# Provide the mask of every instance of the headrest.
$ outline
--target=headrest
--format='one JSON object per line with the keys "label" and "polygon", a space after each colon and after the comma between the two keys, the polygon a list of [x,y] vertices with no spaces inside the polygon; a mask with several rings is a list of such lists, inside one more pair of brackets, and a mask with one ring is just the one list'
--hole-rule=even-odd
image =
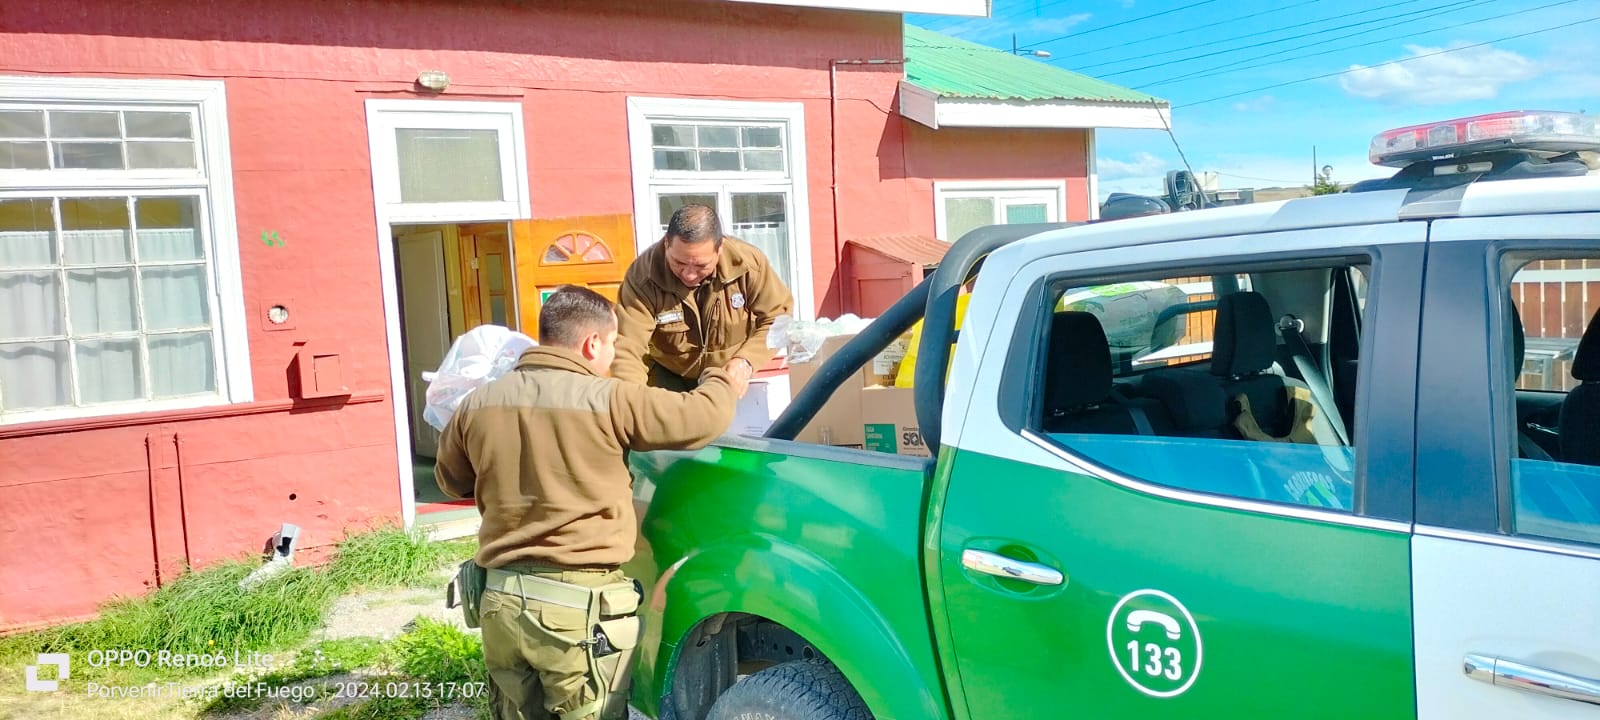
{"label": "headrest", "polygon": [[1092,313],[1072,311],[1056,313],[1052,318],[1046,367],[1044,409],[1047,414],[1070,411],[1103,401],[1111,394],[1113,369],[1108,342],[1101,323]]}
{"label": "headrest", "polygon": [[1211,367],[1213,375],[1231,377],[1268,370],[1274,365],[1277,345],[1276,327],[1270,308],[1264,297],[1257,292],[1243,291],[1220,296],[1217,304]]}
{"label": "headrest", "polygon": [[1512,360],[1512,381],[1514,387],[1521,374],[1526,350],[1525,330],[1517,307],[1514,303],[1510,303],[1511,326],[1513,347]]}
{"label": "headrest", "polygon": [[1218,437],[1227,420],[1227,396],[1217,380],[1199,371],[1182,369],[1166,369],[1146,375],[1140,382],[1141,394],[1158,400],[1169,413],[1178,432],[1186,437]]}
{"label": "headrest", "polygon": [[1573,359],[1571,371],[1573,377],[1581,381],[1586,381],[1600,380],[1600,310],[1590,320],[1581,339]]}

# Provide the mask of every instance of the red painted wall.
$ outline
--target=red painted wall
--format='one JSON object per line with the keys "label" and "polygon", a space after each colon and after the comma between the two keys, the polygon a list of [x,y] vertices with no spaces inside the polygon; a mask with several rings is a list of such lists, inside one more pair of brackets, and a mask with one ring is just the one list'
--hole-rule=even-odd
{"label": "red painted wall", "polygon": [[[836,266],[834,160],[839,158],[840,236],[933,231],[931,181],[949,178],[1083,177],[1082,141],[1060,133],[929,131],[894,115],[899,66],[840,65],[837,103],[830,102],[830,59],[899,59],[901,17],[703,0],[351,0],[345,1],[7,0],[0,24],[0,74],[48,74],[135,78],[225,79],[251,367],[257,403],[245,408],[69,427],[0,426],[0,629],[83,615],[110,596],[140,593],[186,561],[199,564],[256,552],[282,521],[302,525],[307,549],[336,541],[347,527],[401,515],[364,100],[421,98],[413,81],[421,69],[445,70],[453,80],[443,99],[521,101],[524,106],[534,218],[633,212],[625,103],[630,95],[804,102],[815,294],[821,314],[837,315],[849,300]],[[297,340],[335,346],[354,399],[345,406],[292,407],[287,376]],[[270,333],[262,328],[261,307],[289,303],[296,329]],[[257,239],[269,229],[286,243],[272,248]]]}
{"label": "red painted wall", "polygon": [[[1088,221],[1089,215],[1087,132],[1078,130],[944,128],[936,131],[909,120],[901,120],[906,132],[909,175],[918,179],[909,190],[914,205],[933,208],[933,180],[1049,180],[1066,182],[1066,221]],[[933,235],[932,217],[929,213],[921,218],[927,223],[926,234]]]}
{"label": "red painted wall", "polygon": [[[905,234],[935,235],[934,183],[940,181],[993,180],[1045,180],[1066,182],[1066,221],[1089,220],[1088,157],[1088,132],[1080,130],[955,128],[934,129],[886,111],[897,107],[897,91],[902,72],[898,66],[840,66],[838,78],[839,178],[842,191],[838,237],[843,240]],[[841,300],[848,309],[857,310],[862,299],[851,297]],[[830,286],[830,299],[837,298],[841,286]],[[838,306],[823,306],[824,314]]]}

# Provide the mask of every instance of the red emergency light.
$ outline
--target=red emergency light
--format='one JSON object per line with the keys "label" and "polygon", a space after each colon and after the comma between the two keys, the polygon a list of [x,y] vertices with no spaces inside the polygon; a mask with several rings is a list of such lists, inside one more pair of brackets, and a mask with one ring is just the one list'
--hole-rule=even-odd
{"label": "red emergency light", "polygon": [[1552,111],[1510,111],[1449,120],[1388,130],[1376,136],[1370,145],[1369,158],[1373,164],[1391,167],[1403,167],[1419,161],[1466,156],[1492,150],[1515,149],[1554,153],[1600,150],[1600,126],[1594,117],[1579,113]]}

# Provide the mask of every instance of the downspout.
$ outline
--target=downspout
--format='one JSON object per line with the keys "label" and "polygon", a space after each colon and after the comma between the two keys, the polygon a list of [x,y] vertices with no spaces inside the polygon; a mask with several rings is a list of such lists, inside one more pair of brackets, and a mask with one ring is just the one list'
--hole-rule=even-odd
{"label": "downspout", "polygon": [[1093,222],[1099,219],[1098,179],[1097,158],[1097,145],[1096,130],[1092,128],[1087,128],[1086,134],[1087,178],[1088,210],[1087,220]]}
{"label": "downspout", "polygon": [[153,558],[155,574],[155,587],[160,588],[163,584],[161,558],[159,516],[156,484],[155,447],[152,435],[147,434],[145,439],[147,458],[147,488]]}
{"label": "downspout", "polygon": [[191,554],[189,532],[187,525],[187,518],[186,497],[184,480],[183,441],[180,435],[175,433],[173,437],[176,469],[180,519],[181,523],[185,565],[184,571],[193,568],[193,558]]}
{"label": "downspout", "polygon": [[840,214],[839,159],[837,147],[837,114],[838,98],[837,71],[839,65],[904,65],[905,59],[835,59],[829,61],[830,141],[830,157],[831,189],[833,208],[833,224],[835,272],[840,278],[841,302],[840,315],[850,305],[849,284],[842,275],[843,265]]}

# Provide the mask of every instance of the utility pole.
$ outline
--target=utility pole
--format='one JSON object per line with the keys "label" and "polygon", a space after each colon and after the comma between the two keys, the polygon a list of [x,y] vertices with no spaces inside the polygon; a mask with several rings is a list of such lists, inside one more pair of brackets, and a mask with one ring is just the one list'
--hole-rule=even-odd
{"label": "utility pole", "polygon": [[1317,183],[1318,175],[1317,153],[1316,146],[1313,144],[1313,181],[1312,186],[1315,187]]}

